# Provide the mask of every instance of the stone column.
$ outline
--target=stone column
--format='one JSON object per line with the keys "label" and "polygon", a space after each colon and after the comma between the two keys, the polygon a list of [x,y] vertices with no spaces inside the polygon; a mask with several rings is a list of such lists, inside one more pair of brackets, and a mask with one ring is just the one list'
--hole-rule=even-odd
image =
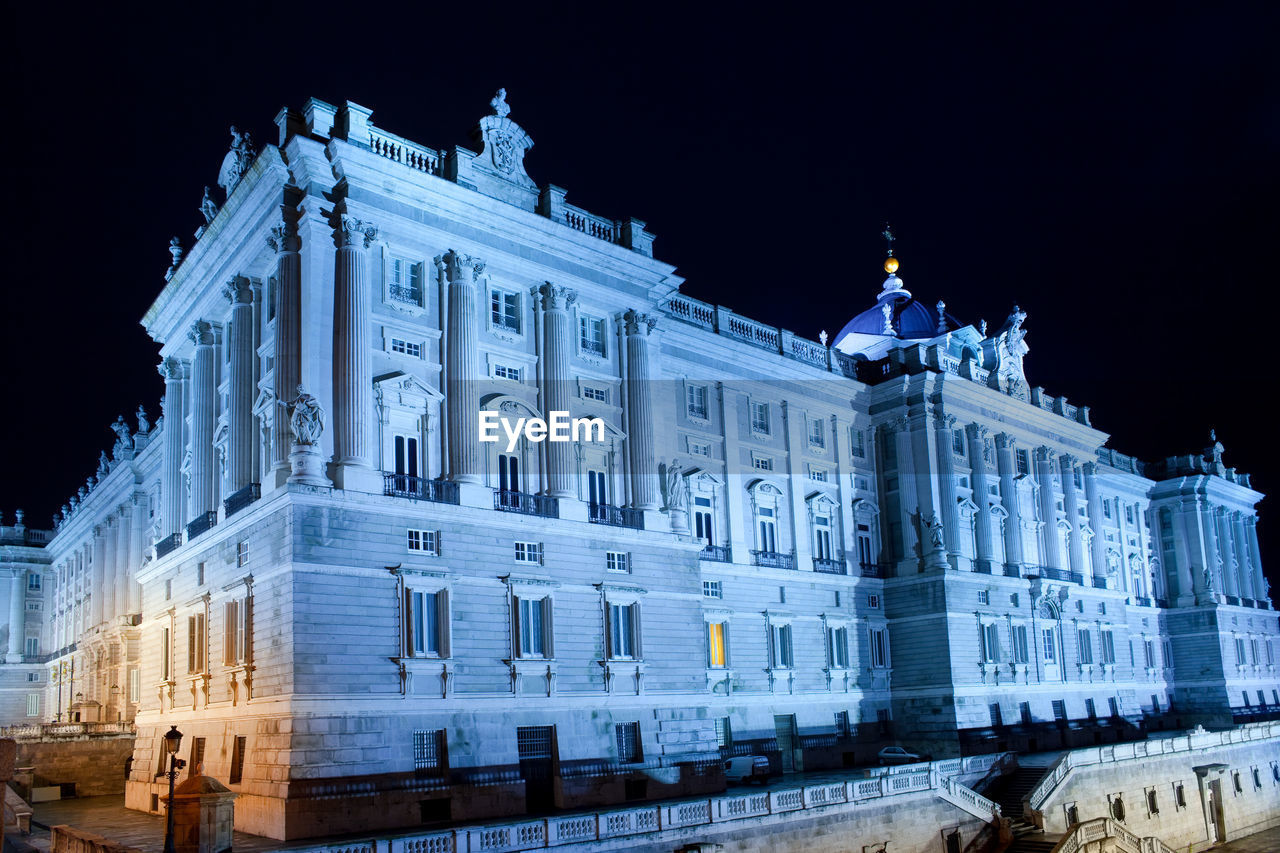
{"label": "stone column", "polygon": [[1219,506],[1214,508],[1215,536],[1218,544],[1222,567],[1224,594],[1235,597],[1240,595],[1240,586],[1238,578],[1238,558],[1235,552],[1230,531],[1229,519],[1225,508]]}
{"label": "stone column", "polygon": [[478,304],[477,287],[485,265],[479,259],[450,250],[439,259],[449,280],[449,313],[447,351],[446,403],[449,452],[449,477],[455,481],[478,484],[482,481],[482,467],[479,438],[479,390],[477,384],[481,376],[478,343]]}
{"label": "stone column", "polygon": [[1000,433],[995,438],[997,453],[997,462],[1003,507],[1007,513],[1004,535],[1006,565],[1020,569],[1023,559],[1020,511],[1016,487],[1016,443],[1014,438],[1006,433]]}
{"label": "stone column", "polygon": [[[1107,578],[1101,499],[1098,488],[1096,463],[1090,462],[1082,466],[1088,522],[1093,534],[1090,544],[1089,562],[1093,576]],[[1108,580],[1109,587],[1123,589],[1124,566],[1115,581]]]}
{"label": "stone column", "polygon": [[137,582],[136,574],[141,565],[145,548],[147,520],[147,499],[145,495],[137,493],[131,499],[132,505],[130,547],[126,585],[127,589],[127,614],[140,614],[142,609],[141,602],[141,585]]}
{"label": "stone column", "polygon": [[89,627],[95,626],[102,622],[104,616],[103,603],[104,599],[103,588],[106,559],[106,532],[102,524],[93,528],[92,559],[90,595]]}
{"label": "stone column", "polygon": [[180,532],[185,521],[184,509],[186,504],[183,484],[182,465],[185,448],[183,437],[185,417],[184,404],[184,370],[181,362],[173,358],[166,358],[158,368],[165,381],[165,394],[162,406],[164,420],[161,495],[161,531],[165,537]]}
{"label": "stone column", "polygon": [[131,497],[117,510],[117,545],[115,565],[114,604],[114,615],[125,615],[134,611],[129,610],[128,587],[134,568],[131,558],[133,534],[133,502]]}
{"label": "stone column", "polygon": [[105,530],[103,579],[101,589],[94,592],[100,594],[102,603],[102,620],[111,623],[115,614],[115,592],[117,579],[119,542],[120,538],[119,521],[113,511],[105,517],[104,526]]}
{"label": "stone column", "polygon": [[658,510],[658,497],[656,461],[654,455],[654,436],[649,348],[648,336],[656,324],[656,319],[630,309],[624,316],[627,345],[627,375],[626,379],[629,465],[632,483],[632,506],[644,510]]}
{"label": "stone column", "polygon": [[1242,598],[1256,599],[1261,597],[1254,583],[1254,575],[1255,569],[1252,561],[1242,514],[1238,511],[1231,514],[1233,543],[1238,560],[1241,590],[1240,594]]}
{"label": "stone column", "polygon": [[1041,542],[1046,568],[1061,569],[1061,560],[1058,544],[1057,516],[1055,494],[1053,483],[1051,461],[1051,449],[1046,446],[1041,446],[1034,451],[1034,471],[1039,489],[1039,502],[1042,525],[1041,532]]}
{"label": "stone column", "polygon": [[1205,565],[1205,570],[1208,574],[1206,581],[1206,590],[1211,589],[1216,595],[1223,592],[1223,564],[1218,540],[1217,523],[1214,507],[1206,504],[1201,506],[1198,516],[1204,545]]}
{"label": "stone column", "polygon": [[[542,355],[543,403],[545,416],[550,419],[552,411],[569,411],[572,396],[571,387],[572,379],[570,358],[573,344],[572,327],[568,308],[576,301],[577,295],[575,291],[548,282],[535,289],[542,303],[544,343]],[[566,442],[546,442],[548,494],[557,498],[576,497],[573,481],[574,451],[573,444]]]}
{"label": "stone column", "polygon": [[935,431],[936,453],[938,464],[938,482],[945,547],[946,554],[953,560],[960,550],[959,525],[959,515],[957,502],[956,479],[952,445],[955,417],[951,415],[937,414],[934,421]]}
{"label": "stone column", "polygon": [[380,478],[372,468],[371,435],[374,421],[372,391],[372,362],[370,349],[371,303],[369,277],[367,271],[366,251],[377,237],[377,228],[342,213],[335,234],[334,306],[333,311],[333,375],[334,483],[337,488],[381,492]]}
{"label": "stone column", "polygon": [[277,485],[282,484],[292,472],[289,457],[292,443],[287,406],[296,399],[301,378],[301,258],[295,211],[283,207],[284,216],[281,223],[272,228],[268,242],[277,253],[276,294],[276,308],[273,369],[275,406],[272,418],[272,471],[276,473]]}
{"label": "stone column", "polygon": [[977,423],[972,423],[965,426],[971,469],[972,489],[975,503],[978,507],[975,542],[977,566],[980,570],[988,573],[992,572],[993,543],[992,538],[992,520],[987,467],[987,442],[988,430]]}
{"label": "stone column", "polygon": [[889,541],[890,549],[901,551],[902,559],[914,562],[918,571],[923,571],[923,561],[929,546],[928,532],[921,530],[925,519],[919,518],[918,487],[916,480],[910,418],[903,416],[885,426],[887,440],[894,442],[896,462],[896,474],[899,486],[899,513],[901,533],[901,543],[895,544]]}
{"label": "stone column", "polygon": [[1265,578],[1262,565],[1256,529],[1257,515],[1246,515],[1244,519],[1246,538],[1255,580],[1255,590],[1258,600],[1269,600],[1269,585]]}
{"label": "stone column", "polygon": [[253,482],[253,466],[256,444],[252,410],[255,397],[253,307],[253,290],[247,277],[238,276],[227,283],[222,293],[231,303],[230,325],[228,338],[229,356],[229,387],[227,421],[229,429],[228,444],[228,477],[232,494]]}
{"label": "stone column", "polygon": [[24,653],[23,645],[25,641],[25,587],[26,573],[15,566],[10,583],[10,607],[8,644],[6,661],[10,663],[19,663]]}
{"label": "stone column", "polygon": [[1068,537],[1068,557],[1071,571],[1080,573],[1086,586],[1091,582],[1092,572],[1084,559],[1077,492],[1075,478],[1078,459],[1070,454],[1064,454],[1059,460],[1064,500],[1064,509],[1070,529]]}
{"label": "stone column", "polygon": [[204,321],[197,321],[188,334],[195,345],[192,373],[191,449],[192,459],[191,471],[193,520],[214,509],[215,477],[216,473],[213,442],[217,407],[216,372],[213,331],[211,325]]}

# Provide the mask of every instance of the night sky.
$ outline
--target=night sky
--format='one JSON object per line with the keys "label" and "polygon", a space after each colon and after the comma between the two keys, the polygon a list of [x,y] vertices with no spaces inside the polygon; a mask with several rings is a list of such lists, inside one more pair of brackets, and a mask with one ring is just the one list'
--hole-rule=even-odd
{"label": "night sky", "polygon": [[[567,187],[569,201],[601,215],[644,219],[657,237],[654,255],[677,266],[687,294],[814,339],[871,305],[882,281],[883,223],[892,221],[903,281],[923,301],[942,299],[963,322],[1000,324],[1015,301],[1028,313],[1028,380],[1093,410],[1094,425],[1113,434],[1112,447],[1148,459],[1202,450],[1215,427],[1227,455],[1263,492],[1280,489],[1273,414],[1277,275],[1272,256],[1280,229],[1280,6],[1270,3],[1139,11],[896,3],[839,12],[784,3],[770,17],[731,7],[716,13],[629,3],[595,3],[590,12],[474,3],[467,11],[415,13],[415,4],[343,4],[334,11],[297,1],[276,12],[248,4],[167,5],[135,12],[116,5],[75,16],[53,4],[21,4],[9,16],[5,49],[7,174],[2,190],[10,229],[0,343],[3,385],[1,510],[25,507],[29,524],[44,526],[115,440],[107,425],[144,402],[154,421],[162,391],[156,347],[137,322],[162,287],[171,235],[191,246],[203,187],[214,184],[232,123],[274,143],[276,112],[312,97],[369,106],[377,126],[435,148],[465,143],[499,85],[535,145],[525,162],[535,181]],[[1274,497],[1263,504],[1261,532],[1275,586],[1279,516]]]}

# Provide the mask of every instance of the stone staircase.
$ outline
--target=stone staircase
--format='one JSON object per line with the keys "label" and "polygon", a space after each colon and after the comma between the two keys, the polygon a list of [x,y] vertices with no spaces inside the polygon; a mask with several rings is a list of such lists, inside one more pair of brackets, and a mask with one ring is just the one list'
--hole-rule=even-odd
{"label": "stone staircase", "polygon": [[1003,817],[1009,818],[1013,840],[1004,853],[1049,853],[1058,841],[1058,836],[1048,836],[1040,829],[1023,819],[1023,800],[1036,786],[1048,768],[1036,766],[1020,766],[1012,773],[1006,774],[993,781],[982,793],[986,797],[1000,804]]}

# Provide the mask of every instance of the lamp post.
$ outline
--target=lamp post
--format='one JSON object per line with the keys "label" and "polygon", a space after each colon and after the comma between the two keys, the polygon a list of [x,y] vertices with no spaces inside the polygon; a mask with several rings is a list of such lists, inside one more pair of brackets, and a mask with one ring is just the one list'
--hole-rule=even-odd
{"label": "lamp post", "polygon": [[166,748],[170,756],[170,764],[168,773],[169,789],[169,796],[166,811],[167,815],[165,840],[163,849],[164,853],[175,853],[174,840],[174,829],[173,802],[175,781],[178,770],[185,765],[185,761],[177,758],[183,734],[173,725],[164,736]]}

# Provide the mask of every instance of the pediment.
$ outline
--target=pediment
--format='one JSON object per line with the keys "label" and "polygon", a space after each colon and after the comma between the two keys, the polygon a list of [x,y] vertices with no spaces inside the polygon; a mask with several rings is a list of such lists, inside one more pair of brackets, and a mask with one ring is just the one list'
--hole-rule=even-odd
{"label": "pediment", "polygon": [[395,371],[375,378],[373,382],[375,392],[381,400],[396,402],[405,406],[423,405],[441,402],[444,398],[442,394],[416,376],[399,371]]}

